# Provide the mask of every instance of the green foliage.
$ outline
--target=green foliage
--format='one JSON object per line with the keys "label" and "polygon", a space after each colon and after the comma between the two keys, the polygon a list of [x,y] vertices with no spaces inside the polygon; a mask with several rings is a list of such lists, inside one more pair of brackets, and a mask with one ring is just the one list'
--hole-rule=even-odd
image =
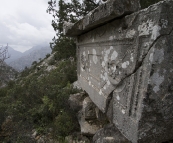
{"label": "green foliage", "polygon": [[55,60],[68,59],[68,58],[73,57],[75,58],[76,52],[76,44],[75,44],[73,39],[68,38],[64,37],[59,38],[56,42],[56,46],[55,44],[53,51],[56,51],[55,56]]}
{"label": "green foliage", "polygon": [[25,69],[25,70],[20,73],[20,76],[23,77],[27,76],[29,73],[30,69],[26,68]]}
{"label": "green foliage", "polygon": [[69,112],[66,112],[62,110],[60,114],[56,117],[55,122],[55,128],[57,128],[57,135],[59,135],[63,137],[64,137],[70,134],[74,130],[75,126],[73,119],[71,117]]}
{"label": "green foliage", "polygon": [[53,58],[50,60],[49,60],[48,64],[51,65],[57,64],[56,63],[56,59],[55,61],[56,58],[55,57]]}
{"label": "green foliage", "polygon": [[36,65],[37,63],[37,61],[33,61],[32,65]]}
{"label": "green foliage", "polygon": [[48,2],[49,6],[46,12],[52,13],[53,18],[52,23],[52,25],[55,31],[58,38],[55,38],[54,36],[52,43],[50,43],[50,45],[54,52],[55,50],[56,52],[56,56],[55,54],[56,60],[67,59],[71,57],[75,58],[75,53],[76,46],[74,40],[74,39],[66,37],[63,34],[63,24],[65,21],[69,22],[74,23],[78,20],[83,16],[85,15],[90,11],[98,6],[98,2],[95,1],[97,0],[85,0],[81,2],[80,0],[72,0],[71,3],[68,3],[63,0],[59,0],[58,3],[59,8],[57,11],[55,8],[56,4],[56,0],[51,0]]}
{"label": "green foliage", "polygon": [[80,18],[85,15],[92,10],[98,6],[98,2],[95,1],[97,0],[82,0],[84,1],[76,0],[72,0],[71,3],[68,3],[63,0],[59,0],[58,3],[59,10],[54,9],[56,8],[56,0],[51,0],[47,3],[49,4],[47,11],[47,12],[51,13],[54,19],[52,21],[52,25],[54,29],[57,33],[58,38],[62,36],[63,36],[63,25],[64,21],[67,21],[72,23],[76,22]]}
{"label": "green foliage", "polygon": [[[69,108],[68,101],[69,95],[78,92],[72,88],[71,83],[77,80],[77,76],[76,69],[76,65],[75,61],[63,60],[58,62],[56,69],[49,72],[45,71],[41,69],[39,71],[35,72],[37,68],[37,63],[35,68],[27,69],[21,75],[18,80],[9,82],[7,87],[0,89],[0,123],[2,123],[6,116],[12,116],[14,121],[18,123],[19,121],[26,122],[33,124],[39,133],[46,133],[48,128],[54,128],[53,134],[55,136],[62,136],[67,135],[73,131],[77,129],[78,125],[76,118],[74,116],[75,114]],[[56,126],[61,124],[62,118],[66,118],[67,124],[63,127],[59,128],[55,128]],[[63,115],[61,111],[65,112]],[[71,115],[72,112],[74,115]]]}
{"label": "green foliage", "polygon": [[3,89],[1,90],[0,91],[0,124],[2,124],[5,119],[6,113],[7,112],[5,112],[7,107],[8,107],[6,103],[5,104],[6,99],[5,99],[4,95],[6,95],[7,89]]}
{"label": "green foliage", "polygon": [[83,0],[81,12],[82,14],[80,15],[85,16],[87,14],[92,10],[99,6],[99,2],[95,0]]}
{"label": "green foliage", "polygon": [[50,54],[47,54],[45,58],[49,58],[50,56]]}

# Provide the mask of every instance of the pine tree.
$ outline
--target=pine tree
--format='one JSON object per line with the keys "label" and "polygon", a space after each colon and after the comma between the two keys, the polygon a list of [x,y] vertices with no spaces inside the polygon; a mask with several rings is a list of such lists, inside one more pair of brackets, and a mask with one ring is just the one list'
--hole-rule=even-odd
{"label": "pine tree", "polygon": [[83,10],[82,8],[83,14],[84,15],[86,15],[87,14],[94,9],[99,5],[99,1],[98,3],[96,0],[83,0],[83,5],[82,3],[83,7]]}
{"label": "pine tree", "polygon": [[75,53],[76,46],[75,46],[73,38],[69,38],[64,36],[63,33],[63,24],[65,21],[68,22],[74,23],[77,21],[93,9],[98,6],[98,2],[95,1],[97,0],[83,0],[81,4],[81,1],[79,0],[71,0],[71,3],[65,3],[64,0],[60,0],[58,1],[58,5],[59,9],[57,10],[55,9],[56,1],[56,0],[53,1],[51,0],[48,2],[49,6],[46,12],[52,13],[54,19],[52,21],[52,25],[56,33],[57,38],[54,37],[52,43],[50,43],[51,48],[52,46],[53,51],[56,51],[56,55],[55,56],[57,60],[64,59],[66,59],[70,57],[75,57]]}
{"label": "pine tree", "polygon": [[62,31],[63,33],[63,25],[64,21],[65,21],[69,22],[74,23],[82,17],[92,10],[97,7],[99,2],[98,2],[95,0],[83,0],[81,4],[80,0],[71,0],[71,3],[65,3],[64,0],[59,0],[58,5],[59,9],[57,10],[55,10],[55,8],[56,0],[53,1],[51,0],[48,2],[49,6],[47,12],[52,13],[50,12],[54,13],[52,14],[54,18],[52,21],[52,25],[55,31],[58,33],[57,36],[63,36]]}

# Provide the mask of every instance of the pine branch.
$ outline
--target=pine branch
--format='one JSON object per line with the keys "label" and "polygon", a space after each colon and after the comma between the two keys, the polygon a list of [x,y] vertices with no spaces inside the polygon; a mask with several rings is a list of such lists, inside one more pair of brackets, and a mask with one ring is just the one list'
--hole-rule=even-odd
{"label": "pine branch", "polygon": [[95,6],[99,6],[92,0],[87,0]]}

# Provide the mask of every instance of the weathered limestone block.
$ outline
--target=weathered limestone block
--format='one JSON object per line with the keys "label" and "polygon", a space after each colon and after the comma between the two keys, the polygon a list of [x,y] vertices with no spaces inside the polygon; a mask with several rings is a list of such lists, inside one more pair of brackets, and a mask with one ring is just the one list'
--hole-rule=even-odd
{"label": "weathered limestone block", "polygon": [[98,121],[96,120],[86,120],[82,114],[82,112],[79,112],[78,117],[79,125],[80,123],[81,133],[82,135],[91,136],[93,136],[101,127]]}
{"label": "weathered limestone block", "polygon": [[[173,35],[172,31],[173,27],[173,20],[172,16],[173,12],[173,1],[165,1],[158,4],[154,5],[149,8],[129,16],[125,19],[131,19],[136,18],[132,26],[137,28],[134,31],[138,34],[135,36],[137,41],[135,47],[139,48],[134,52],[130,52],[129,55],[134,54],[128,61],[132,62],[132,58],[135,63],[135,67],[132,71],[128,73],[129,68],[133,68],[133,64],[130,63],[129,66],[126,61],[127,68],[126,75],[120,80],[121,82],[116,88],[113,92],[113,122],[119,129],[128,139],[134,143],[141,142],[145,143],[148,142],[152,143],[166,141],[173,138],[173,111],[173,93],[171,88],[173,80],[173,62],[172,57],[173,49],[173,45],[172,41]],[[133,28],[129,29],[133,31]],[[124,63],[123,61],[122,67]],[[121,78],[121,74],[119,77]]]}
{"label": "weathered limestone block", "polygon": [[76,89],[81,90],[81,86],[80,88],[78,81],[75,81],[72,85],[73,89]]}
{"label": "weathered limestone block", "polygon": [[78,119],[80,126],[82,135],[91,136],[93,136],[105,123],[106,121],[107,123],[107,118],[98,108],[92,101],[89,97],[85,92],[81,92],[76,94],[70,95],[68,102],[69,102],[70,108],[77,112]]}
{"label": "weathered limestone block", "polygon": [[102,113],[100,111],[98,108],[92,101],[89,97],[86,97],[83,101],[82,111],[81,109],[78,114],[78,119],[81,129],[81,133],[84,135],[88,136],[92,136],[104,125],[107,120],[106,116]]}
{"label": "weathered limestone block", "polygon": [[111,99],[108,104],[107,107],[106,115],[109,121],[109,123],[113,123],[113,99]]}
{"label": "weathered limestone block", "polygon": [[82,108],[83,115],[86,121],[87,120],[98,120],[100,122],[105,122],[107,120],[106,115],[101,112],[98,108],[89,97],[86,97],[83,101],[83,110]]}
{"label": "weathered limestone block", "polygon": [[96,119],[97,118],[96,113],[96,109],[97,107],[96,106],[89,97],[86,97],[83,102],[83,109],[84,117],[86,120],[89,119]]}
{"label": "weathered limestone block", "polygon": [[[173,0],[166,0],[153,5],[148,8],[124,17],[108,22],[89,31],[82,30],[78,33],[77,42],[78,70],[78,80],[81,86],[89,95],[91,99],[101,111],[108,114],[109,118],[125,137],[133,143],[158,143],[173,139],[173,62],[172,58],[173,52]],[[70,28],[75,31],[76,27],[75,26]],[[80,20],[78,24],[82,26]],[[109,116],[112,112],[113,117]],[[112,106],[108,105],[112,102]],[[81,36],[80,34],[84,32]]]}
{"label": "weathered limestone block", "polygon": [[68,36],[77,36],[100,25],[104,24],[104,23],[116,18],[132,13],[139,10],[140,8],[139,0],[107,0],[107,2],[104,0],[105,3],[104,3],[97,8],[92,11],[88,14],[82,19],[76,23],[75,24],[69,23],[64,23],[64,34]]}
{"label": "weathered limestone block", "polygon": [[107,125],[103,128],[98,131],[97,132],[94,136],[93,139],[93,143],[129,143],[131,142],[127,140],[116,127],[113,124],[109,124]]}
{"label": "weathered limestone block", "polygon": [[82,93],[71,94],[68,100],[71,110],[72,109],[77,112],[78,111],[82,109],[83,107],[83,101],[86,97],[87,96],[85,92],[80,92]]}

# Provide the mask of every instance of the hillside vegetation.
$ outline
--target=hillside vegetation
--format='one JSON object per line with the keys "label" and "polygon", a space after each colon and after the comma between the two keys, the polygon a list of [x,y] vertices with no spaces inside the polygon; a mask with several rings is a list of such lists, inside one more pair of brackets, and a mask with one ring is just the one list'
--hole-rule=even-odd
{"label": "hillside vegetation", "polygon": [[[1,140],[9,140],[13,142],[18,141],[22,141],[27,132],[30,133],[34,129],[41,134],[47,134],[49,129],[51,132],[51,137],[54,138],[64,137],[71,133],[78,130],[78,124],[76,121],[75,114],[69,108],[68,103],[68,99],[69,95],[77,92],[77,90],[72,88],[72,84],[76,79],[76,62],[72,58],[55,62],[56,54],[52,54],[51,56],[34,65],[29,69],[27,69],[21,73],[20,77],[15,81],[9,82],[7,87],[2,88],[0,91],[0,118],[1,130],[0,134]],[[9,120],[10,118],[10,126],[7,124]]]}
{"label": "hillside vegetation", "polygon": [[16,71],[11,67],[7,65],[7,64],[3,62],[4,63],[0,64],[0,87],[3,87],[7,85],[9,81],[14,80],[16,77],[18,73],[16,72],[18,71]]}

